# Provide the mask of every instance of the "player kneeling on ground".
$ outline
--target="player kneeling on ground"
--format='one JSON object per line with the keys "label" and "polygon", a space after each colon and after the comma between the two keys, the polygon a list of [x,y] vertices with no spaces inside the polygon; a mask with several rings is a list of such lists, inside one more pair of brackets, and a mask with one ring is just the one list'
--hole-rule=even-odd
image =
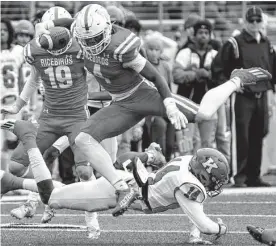
{"label": "player kneeling on ground", "polygon": [[[148,173],[137,156],[132,162],[133,168],[133,174],[126,171],[117,170],[118,174],[139,194],[140,199],[135,201],[130,208],[142,211],[146,213],[156,213],[180,207],[188,216],[200,232],[207,234],[215,234],[217,238],[226,233],[228,227],[219,219],[217,223],[207,217],[203,210],[203,204],[208,196],[213,197],[221,193],[223,185],[228,182],[228,164],[226,158],[218,151],[214,149],[205,148],[198,150],[194,156],[184,156],[175,158],[155,173]],[[25,121],[18,121],[14,122],[8,122],[1,125],[2,129],[11,130],[22,141],[23,145],[29,156],[30,163],[41,199],[46,204],[55,209],[67,208],[68,209],[90,211],[88,212],[107,210],[116,206],[116,190],[106,179],[102,177],[96,180],[88,182],[77,183],[55,188],[50,173],[36,144],[36,128],[32,123]],[[6,193],[8,190],[3,179],[6,173],[2,173],[1,184],[1,189],[5,188]],[[202,243],[199,234],[194,242]]]}

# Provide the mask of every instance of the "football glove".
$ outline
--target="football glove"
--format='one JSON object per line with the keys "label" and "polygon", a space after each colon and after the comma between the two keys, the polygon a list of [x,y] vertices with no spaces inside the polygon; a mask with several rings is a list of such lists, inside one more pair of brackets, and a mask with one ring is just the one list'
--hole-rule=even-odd
{"label": "football glove", "polygon": [[241,82],[241,87],[244,87],[256,84],[256,83],[268,81],[272,79],[272,75],[266,70],[262,69],[263,68],[253,67],[255,68],[243,69],[236,69],[232,71],[230,78],[230,80],[236,84],[237,85],[234,78],[236,77],[240,78]]}
{"label": "football glove", "polygon": [[154,142],[150,144],[150,146],[144,151],[148,154],[148,158],[147,165],[152,166],[155,170],[159,169],[166,164],[166,160],[163,154],[162,155],[162,150],[159,144],[158,144]]}
{"label": "football glove", "polygon": [[213,240],[217,240],[218,239],[223,235],[227,233],[227,227],[223,222],[221,218],[219,218],[218,217],[217,222],[219,226],[219,231],[216,235],[215,239]]}
{"label": "football glove", "polygon": [[51,165],[55,159],[59,157],[60,156],[60,152],[56,147],[52,146],[50,147],[45,151],[43,155],[43,159],[44,159],[47,166]]}
{"label": "football glove", "polygon": [[181,112],[179,110],[176,105],[174,98],[170,97],[166,98],[165,98],[163,102],[166,109],[166,113],[168,117],[168,118],[172,124],[173,126],[174,124],[175,129],[179,130],[182,128],[186,128],[186,124],[188,124],[188,121],[185,115]]}

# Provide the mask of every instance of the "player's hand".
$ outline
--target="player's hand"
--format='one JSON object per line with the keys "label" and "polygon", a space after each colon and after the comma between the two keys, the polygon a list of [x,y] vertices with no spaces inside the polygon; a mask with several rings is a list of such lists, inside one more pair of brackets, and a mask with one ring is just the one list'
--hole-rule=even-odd
{"label": "player's hand", "polygon": [[219,228],[219,233],[217,233],[215,239],[213,240],[217,240],[218,239],[223,235],[227,233],[227,227],[223,222],[221,218],[218,218],[217,221],[218,224],[220,229]]}
{"label": "player's hand", "polygon": [[185,115],[181,112],[179,110],[176,105],[174,98],[170,97],[166,98],[163,102],[164,103],[166,110],[167,115],[171,123],[174,125],[175,129],[179,130],[182,128],[186,128],[186,126],[188,123],[188,121]]}
{"label": "player's hand", "polygon": [[49,29],[49,28],[54,26],[53,22],[52,21],[48,21],[46,22],[42,22],[35,25],[35,36],[37,37],[43,34],[50,34]]}
{"label": "player's hand", "polygon": [[1,109],[1,113],[4,114],[16,114],[21,110],[14,104],[9,106],[5,106]]}

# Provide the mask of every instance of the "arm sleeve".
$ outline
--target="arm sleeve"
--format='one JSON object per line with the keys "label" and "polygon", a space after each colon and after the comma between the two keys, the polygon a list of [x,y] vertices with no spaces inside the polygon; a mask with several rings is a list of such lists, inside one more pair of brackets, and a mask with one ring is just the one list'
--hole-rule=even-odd
{"label": "arm sleeve", "polygon": [[139,53],[134,59],[128,62],[123,63],[123,67],[126,68],[130,68],[134,70],[138,73],[140,73],[143,69],[145,66],[147,60]]}
{"label": "arm sleeve", "polygon": [[59,150],[60,154],[68,147],[70,146],[69,141],[67,136],[63,136],[59,138],[53,145],[55,148]]}
{"label": "arm sleeve", "polygon": [[37,72],[34,66],[31,66],[31,73],[26,82],[22,91],[20,95],[20,97],[23,101],[28,102],[33,93],[34,93],[39,85],[39,82]]}
{"label": "arm sleeve", "polygon": [[181,190],[177,190],[175,193],[175,197],[184,213],[186,213],[191,221],[193,222],[202,233],[209,234],[215,234],[219,233],[219,225],[206,216],[206,215],[203,210],[203,204],[187,199],[183,194]]}

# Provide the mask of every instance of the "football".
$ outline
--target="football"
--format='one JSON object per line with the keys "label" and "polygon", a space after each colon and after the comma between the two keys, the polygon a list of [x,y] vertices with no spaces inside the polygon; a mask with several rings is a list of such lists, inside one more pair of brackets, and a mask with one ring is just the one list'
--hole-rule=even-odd
{"label": "football", "polygon": [[63,27],[53,27],[49,29],[50,34],[42,34],[39,38],[39,42],[42,48],[46,49],[47,50],[59,50],[63,48],[67,45],[71,38],[71,36],[70,32],[67,28]]}

